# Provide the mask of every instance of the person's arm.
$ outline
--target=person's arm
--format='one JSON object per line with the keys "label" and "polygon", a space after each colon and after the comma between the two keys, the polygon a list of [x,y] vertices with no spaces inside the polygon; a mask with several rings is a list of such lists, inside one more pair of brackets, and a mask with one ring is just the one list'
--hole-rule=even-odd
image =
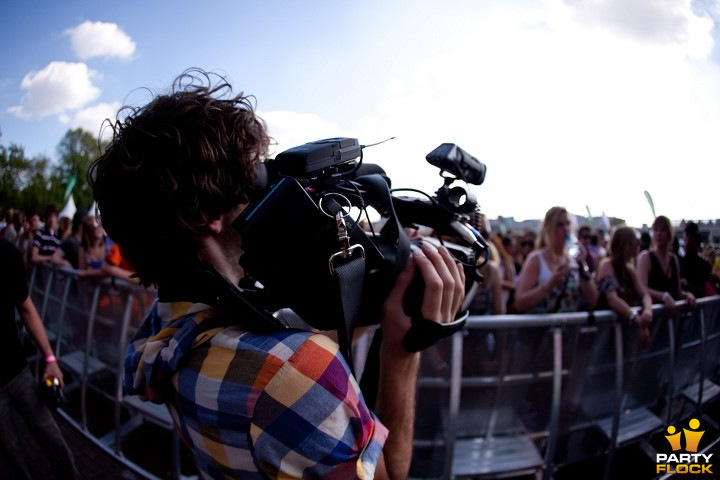
{"label": "person's arm", "polygon": [[[603,289],[608,306],[612,310],[621,318],[628,318],[632,315],[631,306],[620,297],[615,289]],[[605,278],[614,275],[612,265],[609,259],[604,259],[600,264],[597,271],[596,280],[598,284],[602,286]]]}
{"label": "person's arm", "polygon": [[57,248],[53,253],[51,257],[51,263],[55,265],[61,266],[63,267],[72,268],[71,264],[65,257],[65,251],[61,248]]}
{"label": "person's arm", "polygon": [[134,272],[130,271],[118,266],[113,265],[103,259],[101,270],[103,276],[109,276],[123,280],[133,283],[138,283],[138,280],[133,276]]}
{"label": "person's arm", "polygon": [[500,279],[499,268],[490,262],[488,271],[490,276],[489,280],[492,291],[492,306],[491,310],[492,314],[497,315],[505,314],[505,306],[502,301],[503,285]]}
{"label": "person's arm", "polygon": [[642,307],[643,313],[648,312],[652,320],[652,299],[648,291],[639,279],[637,272],[633,267],[629,267],[630,274],[636,291],[641,300]]}
{"label": "person's arm", "polygon": [[538,283],[538,279],[540,271],[540,261],[538,257],[543,251],[537,250],[528,257],[520,272],[515,293],[515,306],[518,312],[522,313],[533,307],[542,301],[553,286],[561,286],[569,273],[569,267],[566,265],[559,266],[548,280],[542,283]]}
{"label": "person's arm", "polygon": [[425,319],[441,323],[447,323],[453,321],[464,296],[464,272],[444,246],[437,249],[423,242],[421,254],[414,253],[408,261],[406,267],[398,277],[396,284],[384,304],[381,325],[383,336],[380,353],[380,374],[376,410],[377,416],[389,431],[376,471],[376,479],[403,479],[407,477],[412,457],[413,426],[415,414],[415,390],[420,354],[407,352],[403,346],[403,339],[411,324],[411,320],[403,310],[403,297],[415,274],[421,274],[425,284],[421,313]]}
{"label": "person's arm", "polygon": [[579,278],[579,288],[583,296],[587,303],[587,305],[590,310],[594,309],[597,305],[599,294],[594,280],[591,275],[580,273]]}
{"label": "person's arm", "polygon": [[31,262],[34,264],[38,264],[51,261],[53,256],[47,255],[41,255],[40,250],[38,246],[33,244],[31,251]]}
{"label": "person's arm", "polygon": [[[647,346],[650,340],[649,327],[652,320],[652,302],[648,293],[637,279],[637,275],[634,269],[630,269],[631,278],[636,290],[642,299],[643,307],[642,312],[635,308],[620,297],[615,289],[609,289],[604,292],[609,308],[615,312],[620,319],[625,319],[636,324],[639,329],[639,338],[641,345]],[[609,258],[602,261],[598,271],[598,284],[607,276],[615,275]]]}
{"label": "person's arm", "polygon": [[501,289],[510,291],[515,288],[515,282],[514,265],[510,258],[503,258],[503,259],[499,266],[502,270],[503,274],[501,282]]}
{"label": "person's arm", "polygon": [[64,385],[63,374],[57,363],[47,336],[44,326],[35,306],[29,296],[18,306],[18,310],[27,330],[45,359],[46,363],[43,379],[50,377],[57,378],[60,382],[62,388]]}
{"label": "person's arm", "polygon": [[[696,302],[696,298],[691,292],[683,290],[681,284],[681,277],[678,273],[678,283],[677,290],[682,298],[686,300],[687,304],[690,309],[694,309]],[[671,259],[675,264],[676,272],[680,272],[679,260],[677,256],[673,255]]]}
{"label": "person's arm", "polygon": [[78,250],[78,269],[83,271],[88,269],[89,267],[88,257],[84,247],[81,245]]}
{"label": "person's arm", "polygon": [[[614,288],[611,287],[606,290],[604,289],[605,296],[609,308],[613,311],[622,319],[629,319],[633,314],[632,307],[623,299],[619,296]],[[602,285],[605,278],[614,275],[612,265],[608,258],[602,261],[598,269],[596,278],[598,283]]]}
{"label": "person's arm", "polygon": [[522,313],[538,303],[543,299],[550,287],[548,283],[536,285],[539,272],[539,261],[536,255],[531,254],[526,259],[519,273],[516,286],[514,304],[517,311]]}
{"label": "person's arm", "polygon": [[652,304],[653,304],[652,299],[648,291],[640,281],[639,282],[637,271],[631,266],[629,266],[629,271],[635,290],[640,298],[642,306],[642,310],[638,313],[633,312],[634,321],[636,322],[641,330],[640,337],[640,341],[643,346],[647,346],[650,341],[649,327],[653,319]]}

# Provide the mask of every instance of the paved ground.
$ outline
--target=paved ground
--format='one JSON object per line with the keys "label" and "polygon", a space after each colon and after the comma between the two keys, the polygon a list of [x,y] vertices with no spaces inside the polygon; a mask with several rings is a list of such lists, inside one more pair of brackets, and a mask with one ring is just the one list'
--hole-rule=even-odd
{"label": "paved ground", "polygon": [[[110,450],[99,445],[82,431],[78,423],[77,399],[70,396],[63,412],[55,412],[54,416],[59,427],[74,456],[80,475],[80,480],[116,480],[173,479],[172,467],[171,433],[165,429],[147,424],[127,435],[122,445],[123,457],[142,467],[138,469],[129,467]],[[18,422],[18,437],[29,458],[35,459],[30,467],[32,478],[52,480],[56,478],[43,453],[35,442],[26,426],[22,422]],[[105,401],[90,394],[88,398],[89,409],[88,416],[88,427],[93,433],[112,431],[112,410]],[[4,458],[0,454],[0,480],[14,480]],[[183,455],[182,475],[192,478],[195,472],[187,455]]]}
{"label": "paved ground", "polygon": [[[147,478],[172,479],[169,469],[171,453],[169,446],[168,431],[146,425],[135,435],[128,438],[123,447],[124,455],[142,465],[152,476],[145,475],[132,469],[104,450],[78,430],[75,425],[68,422],[63,415],[55,412],[56,420],[75,457],[81,480],[143,480]],[[657,478],[651,473],[655,470],[653,463],[639,449],[626,449],[618,452],[618,464],[622,466],[621,471],[616,473],[611,480],[643,480]],[[587,480],[602,479],[602,472],[604,468],[604,459],[600,457],[592,461],[556,473],[557,480],[573,480],[580,478]],[[18,435],[26,451],[34,458],[44,458],[24,425],[18,424]],[[51,480],[56,478],[47,461],[36,461],[31,466],[32,478]],[[720,400],[709,405],[706,414],[717,423],[720,418]],[[4,461],[0,456],[0,480],[14,480]],[[711,478],[720,478],[720,475],[680,475],[673,478],[679,479],[693,477],[692,480],[703,480]],[[704,427],[708,427],[707,439],[720,439],[720,430],[704,423]],[[720,441],[710,451],[713,455],[714,465],[720,472],[720,467],[716,459],[720,457]],[[193,475],[192,467],[185,457],[183,468],[183,475]],[[99,402],[92,402],[95,407],[93,413],[97,414],[101,411]],[[663,439],[658,437],[662,445]]]}
{"label": "paved ground", "polygon": [[[128,480],[143,479],[144,477],[135,473],[110,455],[105,452],[72,426],[60,415],[56,413],[55,417],[67,443],[73,452],[82,480],[95,480],[99,479],[116,480]],[[18,428],[18,435],[28,456],[38,460],[33,462],[30,467],[33,478],[51,480],[56,478],[50,466],[46,461],[42,461],[43,455],[39,448],[31,437],[30,433],[24,425],[20,424]],[[9,480],[14,479],[4,459],[0,459],[0,478]]]}

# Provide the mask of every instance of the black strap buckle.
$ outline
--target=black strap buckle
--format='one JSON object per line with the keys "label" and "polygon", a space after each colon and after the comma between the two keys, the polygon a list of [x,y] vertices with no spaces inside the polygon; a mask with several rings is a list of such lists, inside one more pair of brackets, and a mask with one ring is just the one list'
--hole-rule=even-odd
{"label": "black strap buckle", "polygon": [[338,241],[340,245],[340,250],[330,256],[328,261],[330,274],[335,276],[335,262],[339,259],[347,260],[352,257],[355,252],[359,252],[361,257],[365,259],[365,252],[363,246],[359,244],[351,245],[350,246],[347,226],[344,220],[342,210],[335,213]]}

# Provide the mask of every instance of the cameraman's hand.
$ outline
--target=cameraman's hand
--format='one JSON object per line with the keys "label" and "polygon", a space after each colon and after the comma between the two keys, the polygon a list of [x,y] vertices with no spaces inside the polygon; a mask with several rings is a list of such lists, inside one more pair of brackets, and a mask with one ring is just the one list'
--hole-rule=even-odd
{"label": "cameraman's hand", "polygon": [[403,340],[412,323],[410,318],[404,310],[403,300],[415,275],[421,275],[425,285],[420,313],[426,320],[442,323],[452,322],[464,296],[464,272],[444,246],[437,248],[423,241],[421,248],[411,254],[404,269],[398,276],[396,283],[384,303],[381,323],[382,337],[380,356],[381,366],[376,408],[376,413],[389,432],[376,472],[376,479],[397,478],[407,478],[412,453],[413,428],[415,413],[414,407],[417,373],[421,354],[407,352],[403,345]]}
{"label": "cameraman's hand", "polygon": [[398,277],[395,286],[388,296],[383,307],[382,329],[384,342],[397,342],[401,344],[405,334],[411,326],[411,319],[405,312],[403,308],[403,299],[409,286],[415,275],[422,275],[425,287],[421,309],[421,313],[424,319],[440,323],[447,323],[453,321],[464,297],[465,276],[461,265],[457,263],[448,250],[443,246],[437,248],[426,242],[422,242],[420,251],[414,251],[409,258],[405,268]]}

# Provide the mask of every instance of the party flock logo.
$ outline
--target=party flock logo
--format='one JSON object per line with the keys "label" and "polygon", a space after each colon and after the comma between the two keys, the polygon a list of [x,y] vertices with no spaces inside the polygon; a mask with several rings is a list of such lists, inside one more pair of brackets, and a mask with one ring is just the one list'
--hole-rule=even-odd
{"label": "party flock logo", "polygon": [[[672,425],[667,428],[668,435],[665,436],[673,452],[669,454],[663,453],[656,454],[656,473],[677,474],[713,474],[711,460],[713,454],[697,453],[700,440],[706,431],[699,431],[700,425],[700,421],[694,418],[688,422],[689,429],[685,428],[680,432]],[[683,433],[684,435],[684,450],[682,444]],[[686,453],[676,453],[682,450]]]}

